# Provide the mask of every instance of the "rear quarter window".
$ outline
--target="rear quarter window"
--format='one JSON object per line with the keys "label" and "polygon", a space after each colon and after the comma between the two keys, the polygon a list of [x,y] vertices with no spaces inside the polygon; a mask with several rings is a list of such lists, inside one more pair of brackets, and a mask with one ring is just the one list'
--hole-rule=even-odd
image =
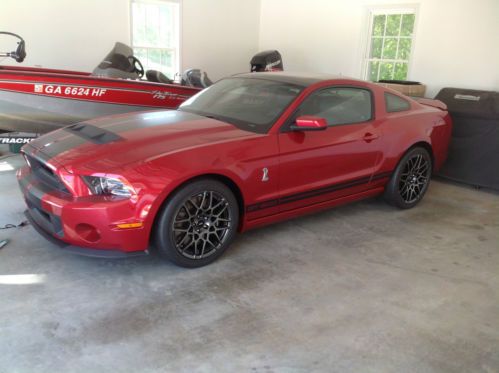
{"label": "rear quarter window", "polygon": [[385,95],[385,103],[386,111],[389,112],[398,112],[408,110],[411,108],[410,103],[406,100],[396,95],[389,93],[385,92],[384,97]]}

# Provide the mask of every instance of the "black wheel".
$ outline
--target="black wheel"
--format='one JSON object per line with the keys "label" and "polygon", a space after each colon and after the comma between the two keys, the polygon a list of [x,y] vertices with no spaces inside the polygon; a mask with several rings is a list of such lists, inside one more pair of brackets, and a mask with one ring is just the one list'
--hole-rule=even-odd
{"label": "black wheel", "polygon": [[156,223],[155,232],[156,247],[159,253],[177,265],[191,268],[204,266],[212,262],[222,255],[235,237],[239,221],[239,210],[237,201],[230,189],[222,183],[211,179],[203,179],[188,184],[181,188],[173,195],[161,211]]}
{"label": "black wheel", "polygon": [[389,182],[386,187],[384,195],[386,201],[393,205],[403,209],[412,208],[421,201],[428,188],[432,172],[432,160],[430,154],[425,148],[419,147],[415,147],[406,153],[399,163]]}

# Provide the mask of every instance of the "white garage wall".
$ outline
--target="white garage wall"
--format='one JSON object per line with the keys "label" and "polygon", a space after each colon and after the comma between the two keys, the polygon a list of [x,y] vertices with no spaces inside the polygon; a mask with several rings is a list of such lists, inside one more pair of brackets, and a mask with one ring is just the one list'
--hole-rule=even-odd
{"label": "white garage wall", "polygon": [[[1,0],[0,11],[0,30],[17,33],[25,39],[27,47],[27,57],[23,64],[27,66],[39,65],[44,67],[91,71],[111,48],[115,41],[127,42],[129,38],[129,28],[128,9],[126,1],[120,0],[78,0],[74,1],[60,0]],[[5,36],[0,36],[0,47],[4,50],[7,45],[12,46],[12,39]],[[5,59],[2,64],[16,65],[17,63],[11,59]]]}
{"label": "white garage wall", "polygon": [[259,19],[260,13],[260,0],[183,0],[182,58],[184,67],[199,67],[207,71],[210,78],[220,78],[227,75],[250,71],[250,59],[258,50]]}
{"label": "white garage wall", "polygon": [[[113,46],[116,40],[130,44],[129,0],[0,0],[0,30],[13,32],[20,35],[26,40],[28,56],[22,65],[29,66],[39,65],[45,67],[89,71],[93,69]],[[260,0],[182,0],[182,69],[192,67],[204,69],[213,80],[231,74],[249,71],[249,60],[258,49]],[[0,50],[11,50],[14,43],[12,38],[0,37]],[[16,61],[5,59],[1,64],[15,65]]]}
{"label": "white garage wall", "polygon": [[364,45],[367,33],[367,10],[369,6],[393,4],[417,4],[419,8],[415,37],[415,43],[409,79],[424,82],[428,85],[427,96],[433,97],[443,86],[499,90],[499,0],[494,0],[344,0],[262,0],[261,5],[260,32],[260,49],[277,48],[282,54],[286,70],[315,71],[341,74],[361,79],[361,64],[364,54]]}
{"label": "white garage wall", "polygon": [[[453,86],[499,90],[499,0],[247,0],[182,0],[182,68],[197,67],[206,70],[212,79],[248,70],[250,57],[259,50],[275,48],[281,50],[286,70],[319,71],[361,77],[361,62],[363,58],[368,6],[401,3],[419,4],[414,51],[409,79],[422,81],[428,85],[427,96],[433,96],[442,86]],[[28,54],[24,66],[37,65],[48,67],[89,71],[104,57],[115,41],[129,42],[129,0],[0,0],[0,29],[18,33],[26,39]],[[3,36],[0,40],[0,50],[12,46],[12,41]],[[2,64],[16,64],[5,59]]]}

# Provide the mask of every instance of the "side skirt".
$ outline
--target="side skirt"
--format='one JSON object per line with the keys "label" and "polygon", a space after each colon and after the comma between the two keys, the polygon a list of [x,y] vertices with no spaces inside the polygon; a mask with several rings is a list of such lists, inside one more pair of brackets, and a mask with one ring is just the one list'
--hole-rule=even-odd
{"label": "side skirt", "polygon": [[248,221],[245,219],[240,229],[241,232],[251,229],[281,221],[299,217],[308,214],[356,201],[368,198],[381,194],[384,190],[384,186],[380,186],[369,190],[355,194],[323,202],[276,214]]}

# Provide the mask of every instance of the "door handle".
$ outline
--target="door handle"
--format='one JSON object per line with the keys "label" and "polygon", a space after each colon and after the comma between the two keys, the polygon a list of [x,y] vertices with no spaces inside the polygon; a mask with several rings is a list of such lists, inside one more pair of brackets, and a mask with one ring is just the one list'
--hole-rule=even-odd
{"label": "door handle", "polygon": [[370,142],[378,138],[379,136],[380,135],[369,133],[365,133],[367,134],[364,134],[363,140],[366,142]]}

